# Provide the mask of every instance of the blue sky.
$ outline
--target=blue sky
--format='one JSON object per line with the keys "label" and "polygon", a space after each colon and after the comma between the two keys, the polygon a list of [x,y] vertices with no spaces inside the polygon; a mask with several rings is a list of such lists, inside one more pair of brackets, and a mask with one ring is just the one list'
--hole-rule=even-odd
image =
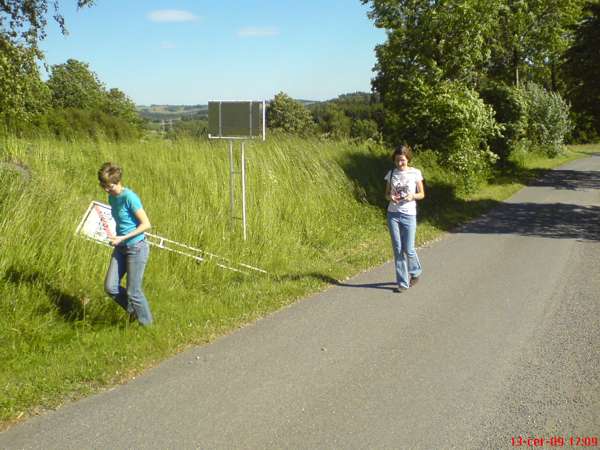
{"label": "blue sky", "polygon": [[385,40],[385,32],[375,28],[367,16],[368,8],[358,0],[178,0],[174,1],[140,0],[99,0],[93,7],[76,11],[73,0],[60,2],[70,35],[62,36],[56,23],[49,23],[47,38],[41,43],[49,65],[60,64],[71,58],[86,62],[108,88],[116,87],[124,91],[136,104],[204,104],[211,100],[268,100],[281,90],[296,99],[326,100],[348,92],[369,91],[375,62],[374,47]]}

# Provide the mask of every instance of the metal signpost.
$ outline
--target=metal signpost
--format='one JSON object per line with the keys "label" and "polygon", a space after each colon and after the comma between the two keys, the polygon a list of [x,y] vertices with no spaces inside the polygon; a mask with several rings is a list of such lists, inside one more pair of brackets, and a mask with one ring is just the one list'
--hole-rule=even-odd
{"label": "metal signpost", "polygon": [[230,198],[231,220],[235,220],[235,186],[234,179],[235,175],[234,152],[233,144],[234,140],[241,140],[240,168],[242,195],[242,211],[243,239],[247,239],[246,181],[245,146],[245,140],[258,138],[264,141],[266,137],[266,106],[265,101],[216,101],[208,103],[208,121],[209,131],[208,138],[213,139],[229,139],[230,188]]}

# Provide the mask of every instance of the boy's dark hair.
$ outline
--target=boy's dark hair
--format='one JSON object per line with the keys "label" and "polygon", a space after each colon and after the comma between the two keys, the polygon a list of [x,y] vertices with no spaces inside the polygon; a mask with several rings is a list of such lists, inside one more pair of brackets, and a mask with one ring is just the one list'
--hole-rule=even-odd
{"label": "boy's dark hair", "polygon": [[122,169],[117,165],[110,162],[105,162],[100,168],[98,172],[98,179],[101,185],[117,184],[121,181],[122,173]]}
{"label": "boy's dark hair", "polygon": [[395,148],[395,149],[391,157],[392,161],[395,161],[396,156],[399,155],[404,155],[407,159],[410,162],[412,158],[412,151],[411,147],[407,144],[402,144]]}

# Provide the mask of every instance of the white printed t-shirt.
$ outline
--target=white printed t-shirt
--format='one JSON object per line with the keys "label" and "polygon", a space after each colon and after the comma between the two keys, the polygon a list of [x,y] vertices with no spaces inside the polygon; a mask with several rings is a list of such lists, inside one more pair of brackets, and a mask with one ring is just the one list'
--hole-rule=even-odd
{"label": "white printed t-shirt", "polygon": [[[404,171],[395,168],[389,171],[384,178],[391,186],[390,194],[405,197],[409,194],[415,194],[416,192],[417,183],[423,180],[421,170],[411,167]],[[416,201],[401,201],[397,203],[390,201],[388,206],[387,211],[392,212],[400,212],[409,215],[416,215],[417,213]]]}

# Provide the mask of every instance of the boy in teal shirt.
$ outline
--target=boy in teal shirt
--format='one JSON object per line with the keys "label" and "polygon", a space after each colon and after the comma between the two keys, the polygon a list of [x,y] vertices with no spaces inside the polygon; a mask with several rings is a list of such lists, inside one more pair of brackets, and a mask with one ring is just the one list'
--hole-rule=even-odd
{"label": "boy in teal shirt", "polygon": [[[142,286],[144,272],[149,256],[149,246],[145,239],[145,232],[152,227],[138,195],[121,184],[122,170],[115,164],[108,162],[103,164],[98,172],[98,178],[100,185],[109,195],[108,201],[111,206],[111,212],[116,224],[116,235],[110,238],[111,244],[114,248],[104,284],[105,291],[133,318],[137,319],[144,326],[151,324],[153,320],[148,301],[143,293]],[[121,280],[127,274],[126,288],[121,287]]]}

